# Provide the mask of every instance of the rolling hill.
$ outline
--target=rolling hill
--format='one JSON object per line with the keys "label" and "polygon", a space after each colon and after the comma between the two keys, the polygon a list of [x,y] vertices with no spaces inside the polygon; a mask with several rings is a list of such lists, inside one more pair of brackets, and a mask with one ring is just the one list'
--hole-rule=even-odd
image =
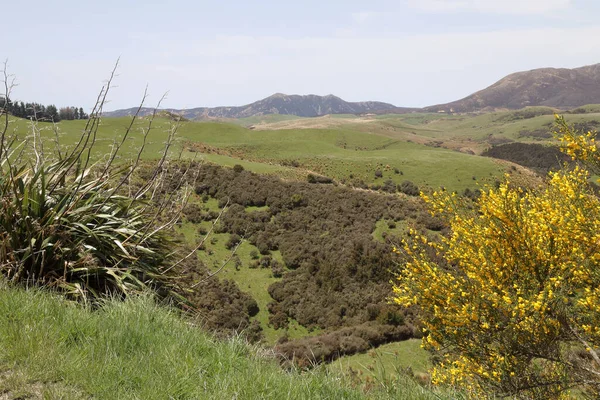
{"label": "rolling hill", "polygon": [[530,106],[545,106],[566,109],[578,107],[588,104],[600,103],[600,63],[573,69],[559,68],[544,68],[514,73],[503,78],[494,84],[467,97],[450,103],[426,107],[422,110],[428,112],[471,112],[501,109],[519,109]]}
{"label": "rolling hill", "polygon": [[[313,117],[331,114],[357,114],[397,109],[394,105],[386,103],[373,101],[359,102],[347,102],[333,95],[322,96],[314,95],[288,95],[277,93],[266,98],[244,106],[220,107],[209,108],[203,107],[188,109],[170,109],[164,110],[184,116],[184,118],[200,120],[205,119],[219,119],[242,118],[273,114],[282,114],[303,117]],[[133,115],[137,108],[131,108],[104,113],[105,117],[120,117]],[[142,116],[153,113],[153,108],[144,108],[140,111]]]}

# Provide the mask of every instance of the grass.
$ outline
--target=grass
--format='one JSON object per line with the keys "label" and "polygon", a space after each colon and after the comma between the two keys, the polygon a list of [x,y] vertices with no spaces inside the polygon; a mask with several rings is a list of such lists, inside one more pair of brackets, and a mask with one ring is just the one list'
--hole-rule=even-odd
{"label": "grass", "polygon": [[366,353],[343,357],[329,365],[330,370],[338,370],[347,373],[351,370],[357,371],[359,375],[375,377],[386,376],[391,378],[410,368],[417,375],[426,375],[431,366],[428,353],[420,347],[421,343],[421,339],[410,339],[405,341],[386,344],[381,346]]}
{"label": "grass", "polygon": [[[206,144],[256,162],[279,165],[293,161],[297,162],[303,171],[314,171],[339,180],[362,180],[368,183],[382,183],[388,179],[400,184],[403,180],[410,180],[419,185],[428,185],[432,187],[446,186],[449,190],[462,190],[475,187],[472,177],[474,170],[479,178],[486,177],[497,178],[504,170],[490,159],[391,138],[379,135],[339,128],[335,129],[294,129],[288,130],[240,131],[229,130],[223,135],[211,130],[197,131],[197,138]],[[378,181],[374,174],[377,169],[385,169],[384,177]],[[394,167],[402,170],[402,175],[391,172]]]}
{"label": "grass", "polygon": [[[496,164],[493,160],[465,153],[473,152],[477,155],[492,144],[504,141],[554,143],[554,139],[524,136],[521,131],[549,131],[554,119],[550,109],[537,107],[523,110],[461,115],[422,113],[398,114],[364,117],[348,115],[300,118],[294,116],[276,115],[246,118],[231,122],[183,122],[179,129],[179,140],[171,152],[176,156],[189,143],[201,144],[212,150],[199,152],[183,151],[182,155],[187,158],[194,157],[225,166],[240,164],[250,171],[281,176],[286,179],[305,179],[308,173],[315,172],[327,175],[339,181],[363,180],[367,184],[380,184],[389,178],[397,184],[408,179],[421,186],[436,188],[443,186],[450,190],[474,189],[477,185],[471,177],[493,181],[503,174],[506,166]],[[105,118],[99,131],[95,156],[99,157],[107,152],[114,140],[119,138],[129,122],[129,118]],[[170,121],[160,118],[155,120],[143,159],[157,158],[169,131]],[[64,121],[57,124],[63,145],[73,144],[83,128],[84,121]],[[600,105],[588,105],[567,116],[570,123],[600,121]],[[128,143],[130,149],[137,149],[141,143],[139,128],[147,126],[148,119],[140,119]],[[14,119],[10,129],[24,135],[28,132],[27,120]],[[376,179],[373,172],[383,168],[387,170],[398,168],[403,174],[384,173],[384,179]],[[55,137],[50,124],[40,123],[48,142]],[[245,129],[249,125],[258,125],[257,129]],[[292,168],[290,162],[299,166]]]}
{"label": "grass", "polygon": [[0,398],[88,399],[189,399],[193,398],[214,399],[348,399],[381,398],[425,399],[454,398],[451,393],[432,392],[403,377],[401,384],[384,388],[377,387],[367,394],[351,385],[339,375],[320,369],[304,373],[281,370],[265,351],[237,339],[221,342],[203,332],[173,311],[158,305],[149,297],[135,297],[125,302],[108,301],[98,310],[92,311],[43,291],[8,288],[0,282],[0,390]]}
{"label": "grass", "polygon": [[[400,237],[410,229],[406,220],[396,222],[383,219],[378,221],[372,234],[373,239],[382,243],[386,242],[384,235],[389,235],[397,237]],[[392,228],[390,228],[390,223],[394,224]]]}
{"label": "grass", "polygon": [[[498,177],[504,170],[491,160],[442,148],[436,148],[419,143],[418,137],[407,137],[395,135],[379,128],[370,130],[360,124],[352,124],[353,118],[343,118],[328,118],[343,124],[330,129],[249,130],[231,123],[199,122],[185,122],[181,124],[178,134],[179,139],[171,151],[172,156],[194,157],[226,166],[240,164],[250,171],[277,175],[290,179],[305,179],[308,173],[315,172],[327,175],[339,181],[359,179],[369,183],[378,183],[373,172],[387,166],[402,170],[403,174],[389,174],[384,177],[400,184],[404,180],[410,180],[419,185],[428,185],[435,188],[445,186],[451,190],[461,190],[476,185],[470,180],[475,170],[479,177],[487,176]],[[119,139],[130,118],[105,118],[100,128],[93,157],[97,159],[108,152],[114,141]],[[163,144],[167,138],[171,122],[164,119],[155,119],[142,159],[155,159],[159,157]],[[83,128],[84,121],[65,121],[57,124],[62,146],[72,146]],[[122,154],[123,158],[134,156],[133,151],[142,144],[142,136],[139,130],[147,126],[148,120],[140,119],[135,126],[134,133],[128,138],[126,148],[131,149],[132,154]],[[9,128],[25,136],[28,131],[27,120],[14,120]],[[54,138],[53,125],[40,123],[48,147]],[[202,152],[187,151],[189,142],[205,146]],[[296,163],[298,168],[287,166]]]}
{"label": "grass", "polygon": [[269,114],[265,115],[257,116],[235,119],[230,122],[243,126],[250,126],[259,124],[279,122],[299,119],[303,119],[304,117],[282,114]]}

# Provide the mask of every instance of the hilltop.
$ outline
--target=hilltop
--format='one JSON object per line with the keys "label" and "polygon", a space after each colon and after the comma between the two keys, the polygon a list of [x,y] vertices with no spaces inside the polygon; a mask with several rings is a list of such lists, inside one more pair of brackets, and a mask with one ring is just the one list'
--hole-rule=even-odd
{"label": "hilltop", "polygon": [[600,103],[600,63],[573,69],[559,68],[543,68],[510,74],[492,85],[469,96],[453,102],[427,107],[422,111],[431,112],[470,112],[500,109],[519,109],[530,106],[544,106],[565,109],[578,107],[588,104]]}
{"label": "hilltop", "polygon": [[[334,95],[319,96],[315,95],[289,95],[277,93],[266,98],[247,105],[240,106],[202,107],[187,109],[169,109],[165,110],[182,116],[188,119],[233,119],[274,114],[281,114],[302,117],[313,117],[331,114],[358,114],[397,109],[394,105],[387,103],[374,101],[356,102],[348,102]],[[120,117],[133,115],[138,108],[130,108],[104,113],[105,117]],[[152,113],[155,109],[149,108],[142,108],[140,114],[144,116]]]}

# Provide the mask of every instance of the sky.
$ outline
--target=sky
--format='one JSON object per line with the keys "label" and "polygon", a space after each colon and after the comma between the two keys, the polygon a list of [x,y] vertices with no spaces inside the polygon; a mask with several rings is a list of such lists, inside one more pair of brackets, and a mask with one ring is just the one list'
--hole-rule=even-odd
{"label": "sky", "polygon": [[97,2],[30,0],[5,2],[1,7],[3,39],[0,48],[0,60],[7,60],[7,70],[17,82],[11,94],[12,99],[62,106],[75,105],[90,110],[100,89],[118,60],[117,74],[105,110],[136,107],[147,85],[149,94],[146,104],[154,107],[164,93],[168,93],[161,106],[169,108],[183,108],[244,105],[276,93],[336,95],[348,101],[384,100],[397,106],[419,107],[457,100],[490,85],[510,73],[544,67],[573,68],[600,62],[600,0],[347,0],[161,1],[105,0]]}

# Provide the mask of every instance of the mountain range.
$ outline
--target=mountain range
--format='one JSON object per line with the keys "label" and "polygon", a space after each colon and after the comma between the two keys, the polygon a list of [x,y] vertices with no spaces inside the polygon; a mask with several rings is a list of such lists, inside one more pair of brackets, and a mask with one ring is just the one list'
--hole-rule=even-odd
{"label": "mountain range", "polygon": [[[321,96],[315,95],[286,95],[278,92],[266,98],[244,106],[217,107],[211,108],[203,107],[188,109],[164,109],[166,111],[183,116],[184,118],[198,120],[204,119],[241,118],[274,114],[283,114],[304,117],[313,117],[331,114],[361,114],[373,112],[381,112],[387,110],[398,109],[393,104],[373,101],[359,102],[347,102],[334,95]],[[138,108],[131,108],[104,113],[108,117],[119,117],[133,115]],[[155,109],[149,108],[141,108],[140,115],[144,116],[152,113]]]}
{"label": "mountain range", "polygon": [[[302,117],[315,117],[330,114],[343,114],[431,112],[454,112],[459,113],[489,111],[500,109],[518,109],[530,106],[546,106],[561,109],[569,109],[588,104],[600,104],[600,63],[573,69],[561,68],[543,68],[510,74],[488,87],[462,99],[447,103],[421,108],[397,107],[391,104],[377,101],[355,102],[347,102],[334,95],[321,96],[315,95],[288,95],[277,93],[266,98],[244,106],[214,107],[201,107],[189,109],[167,109],[163,110],[194,120],[240,118],[276,114],[292,115]],[[107,117],[132,116],[138,108],[130,108],[103,113]],[[155,110],[151,108],[143,108],[139,111],[141,116],[149,115]]]}

